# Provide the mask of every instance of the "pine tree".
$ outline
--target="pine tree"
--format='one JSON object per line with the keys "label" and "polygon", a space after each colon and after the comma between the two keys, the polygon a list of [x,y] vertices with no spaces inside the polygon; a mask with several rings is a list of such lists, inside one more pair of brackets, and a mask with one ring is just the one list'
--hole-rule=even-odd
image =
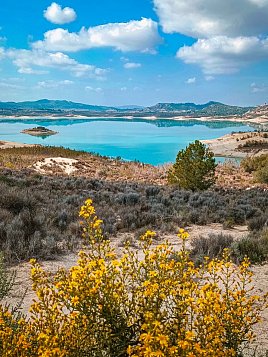
{"label": "pine tree", "polygon": [[182,150],[178,152],[175,164],[173,166],[168,173],[168,182],[172,184],[176,184],[182,188],[193,190],[204,190],[208,188],[215,183],[215,172],[216,166],[214,155],[205,145],[197,140],[193,143],[189,144],[189,146]]}

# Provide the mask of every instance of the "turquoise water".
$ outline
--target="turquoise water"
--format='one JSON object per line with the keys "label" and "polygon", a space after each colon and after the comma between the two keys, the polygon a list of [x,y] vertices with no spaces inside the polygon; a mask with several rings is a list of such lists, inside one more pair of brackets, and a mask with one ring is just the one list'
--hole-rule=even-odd
{"label": "turquoise water", "polygon": [[[58,119],[48,120],[40,119],[24,120],[0,119],[0,140],[13,141],[35,144],[63,146],[68,148],[98,153],[102,155],[114,157],[120,157],[126,160],[135,160],[156,165],[174,161],[178,151],[185,147],[194,140],[211,139],[236,131],[251,131],[254,129],[239,123],[221,122],[199,122],[195,120],[183,121],[164,120],[120,119]],[[23,129],[35,127],[33,126],[43,126],[58,132],[59,134],[44,138],[36,137],[20,133]]]}

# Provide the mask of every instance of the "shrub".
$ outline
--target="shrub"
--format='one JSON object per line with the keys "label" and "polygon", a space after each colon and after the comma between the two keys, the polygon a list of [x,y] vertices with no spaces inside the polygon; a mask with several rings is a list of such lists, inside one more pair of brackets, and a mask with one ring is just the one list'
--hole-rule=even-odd
{"label": "shrub", "polygon": [[14,285],[15,279],[15,273],[10,273],[9,274],[5,266],[4,261],[2,254],[0,254],[0,304],[2,300],[8,296],[12,289]]}
{"label": "shrub", "polygon": [[268,184],[268,162],[267,165],[263,167],[258,169],[254,174],[254,177],[257,182],[261,183]]}
{"label": "shrub", "polygon": [[184,150],[179,151],[175,163],[168,173],[168,182],[172,184],[176,184],[183,188],[193,190],[204,190],[208,188],[215,183],[215,171],[216,167],[214,155],[204,144],[197,140],[191,144]]}
{"label": "shrub", "polygon": [[48,259],[60,252],[65,253],[67,248],[79,246],[80,240],[79,229],[73,229],[78,223],[77,213],[81,204],[87,196],[93,197],[95,203],[97,214],[105,219],[103,229],[106,236],[115,235],[121,232],[134,232],[140,229],[149,227],[160,232],[173,233],[177,232],[177,227],[189,225],[193,223],[201,224],[220,223],[226,222],[225,226],[230,226],[238,224],[246,224],[256,216],[267,216],[268,195],[264,188],[255,188],[247,190],[214,188],[208,191],[194,192],[169,185],[164,186],[141,184],[130,182],[118,182],[104,181],[80,177],[40,176],[27,171],[1,170],[0,181],[0,191],[4,193],[0,198],[0,249],[4,254],[5,260],[10,263],[27,260],[31,257]]}
{"label": "shrub", "polygon": [[253,338],[252,327],[258,322],[261,309],[266,302],[266,297],[249,296],[251,275],[247,258],[237,267],[232,263],[227,250],[223,251],[223,259],[207,261],[199,268],[195,268],[185,247],[188,234],[181,229],[178,235],[182,243],[182,250],[178,252],[168,242],[153,247],[154,232],[148,231],[142,236],[140,241],[144,254],[143,259],[127,244],[119,258],[108,240],[103,239],[102,230],[102,221],[97,218],[91,199],[87,200],[79,213],[86,223],[83,235],[88,245],[88,250],[80,252],[77,265],[68,270],[61,269],[54,276],[44,271],[36,261],[32,261],[32,272],[33,287],[37,297],[31,308],[31,316],[29,320],[22,319],[16,321],[8,310],[0,306],[0,356],[34,357],[41,356],[61,357],[96,356],[118,357],[137,356],[144,357],[149,356],[170,357],[174,356],[223,357],[237,357],[242,355],[242,347]]}
{"label": "shrub", "polygon": [[192,241],[192,249],[190,255],[194,262],[199,264],[203,261],[205,257],[209,257],[211,259],[216,258],[222,256],[225,248],[230,248],[233,242],[233,236],[224,234],[220,234],[211,234],[207,237],[200,237]]}
{"label": "shrub", "polygon": [[265,215],[258,215],[258,216],[251,218],[248,222],[248,227],[250,231],[258,231],[262,229],[266,225],[268,225],[268,217]]}
{"label": "shrub", "polygon": [[258,156],[249,158],[242,160],[241,165],[244,169],[245,171],[250,173],[254,172],[254,177],[257,182],[264,183],[268,183],[268,154]]}
{"label": "shrub", "polygon": [[232,249],[234,255],[238,261],[242,261],[246,255],[252,263],[261,263],[267,260],[268,256],[268,229],[264,229],[264,230],[258,233],[252,233],[238,241],[233,244]]}

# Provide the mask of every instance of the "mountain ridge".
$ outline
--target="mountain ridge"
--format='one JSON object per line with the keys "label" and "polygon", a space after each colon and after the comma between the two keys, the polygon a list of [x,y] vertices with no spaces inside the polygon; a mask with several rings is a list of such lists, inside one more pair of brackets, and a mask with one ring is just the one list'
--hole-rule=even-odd
{"label": "mountain ridge", "polygon": [[244,107],[229,105],[214,101],[210,101],[203,104],[196,104],[191,102],[181,103],[167,103],[165,102],[156,104],[152,106],[145,107],[128,105],[129,106],[103,106],[80,103],[64,100],[57,100],[42,99],[35,101],[11,102],[0,102],[0,110],[28,111],[64,111],[62,112],[71,111],[78,112],[80,111],[106,113],[112,112],[115,113],[120,113],[127,112],[131,114],[136,113],[146,114],[162,113],[160,114],[170,113],[178,115],[192,115],[209,116],[242,115],[255,108],[253,107]]}

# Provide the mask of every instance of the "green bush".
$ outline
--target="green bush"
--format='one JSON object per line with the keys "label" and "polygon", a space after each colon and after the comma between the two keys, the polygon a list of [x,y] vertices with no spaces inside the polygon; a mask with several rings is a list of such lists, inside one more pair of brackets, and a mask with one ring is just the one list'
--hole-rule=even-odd
{"label": "green bush", "polygon": [[191,259],[197,264],[201,264],[205,257],[210,257],[208,258],[213,259],[221,256],[225,248],[230,248],[233,242],[233,236],[224,234],[220,234],[211,234],[207,237],[202,236],[192,241],[192,249],[190,253]]}
{"label": "green bush", "polygon": [[264,154],[259,156],[247,158],[243,160],[242,159],[241,165],[244,169],[246,172],[253,173],[255,181],[261,183],[268,183],[268,154]]}
{"label": "green bush", "polygon": [[259,233],[252,233],[238,241],[233,244],[232,247],[233,254],[238,261],[242,261],[246,255],[252,263],[261,263],[267,260],[268,256],[268,230],[267,228]]}
{"label": "green bush", "polygon": [[254,177],[256,181],[262,183],[266,183],[267,185],[268,181],[268,163],[267,161],[267,165],[259,169],[254,173]]}
{"label": "green bush", "polygon": [[215,173],[216,165],[213,153],[203,144],[197,140],[193,143],[192,143],[184,150],[179,151],[177,155],[176,161],[172,168],[168,171],[168,182],[172,184],[176,184],[182,188],[186,189],[195,190],[204,190],[208,188],[215,183]]}
{"label": "green bush", "polygon": [[250,173],[253,172],[254,172],[264,167],[267,167],[268,165],[268,155],[266,154],[258,156],[254,157],[250,157],[246,158],[241,161],[241,165],[244,169],[245,171]]}
{"label": "green bush", "polygon": [[15,273],[13,273],[9,274],[4,264],[3,254],[0,254],[0,302],[9,295],[14,285],[15,279]]}

